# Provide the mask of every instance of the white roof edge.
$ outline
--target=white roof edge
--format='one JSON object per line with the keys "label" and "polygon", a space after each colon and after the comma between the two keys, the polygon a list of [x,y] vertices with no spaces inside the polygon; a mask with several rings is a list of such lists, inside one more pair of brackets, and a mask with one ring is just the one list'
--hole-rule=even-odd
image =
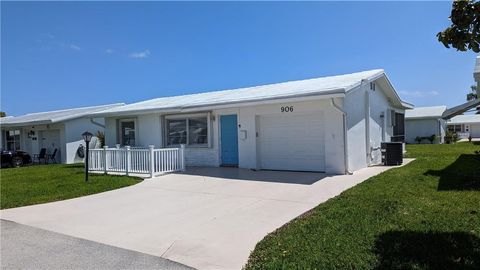
{"label": "white roof edge", "polygon": [[390,87],[396,98],[404,109],[412,109],[415,107],[414,104],[404,101],[401,98],[397,92],[391,81],[386,73],[383,69],[379,69],[380,73],[371,77],[374,77],[369,80],[376,80],[382,77],[384,77]]}
{"label": "white roof edge", "polygon": [[[89,115],[91,113],[89,111],[79,112],[75,114],[63,116],[55,117],[56,116],[49,117],[48,114],[56,114],[67,113],[76,110],[95,110],[100,111],[117,107],[124,106],[126,103],[114,103],[112,104],[101,105],[82,107],[72,108],[66,109],[31,113],[23,115],[10,117],[6,118],[0,118],[0,125],[5,127],[14,126],[35,125],[46,124],[50,124],[81,118]],[[32,120],[20,120],[15,122],[16,118],[32,118]],[[39,116],[36,120],[35,116]],[[9,120],[6,122],[3,120]],[[42,117],[45,113],[46,115]]]}
{"label": "white roof edge", "polygon": [[402,106],[407,109],[414,109],[415,107],[415,105],[411,103],[407,102],[401,100]]}
{"label": "white roof edge", "polygon": [[314,94],[306,95],[298,95],[287,97],[268,98],[262,99],[253,100],[237,102],[230,102],[213,104],[196,105],[172,108],[162,109],[153,108],[145,109],[133,110],[114,112],[102,112],[102,111],[89,114],[91,116],[105,117],[110,116],[124,116],[137,114],[156,113],[179,113],[186,112],[194,110],[205,110],[227,108],[234,104],[241,107],[246,106],[257,105],[260,103],[268,104],[289,101],[294,101],[305,98],[309,97],[313,97],[319,99],[323,99],[335,97],[345,97],[345,91],[342,87],[342,89],[338,89],[329,93]]}

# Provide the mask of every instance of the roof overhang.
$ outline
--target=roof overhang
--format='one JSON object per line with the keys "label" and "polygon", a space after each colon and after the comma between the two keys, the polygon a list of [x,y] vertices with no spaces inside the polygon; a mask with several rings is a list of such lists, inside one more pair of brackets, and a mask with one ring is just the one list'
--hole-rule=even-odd
{"label": "roof overhang", "polygon": [[0,123],[0,125],[2,128],[19,127],[29,126],[40,125],[46,125],[55,123],[50,120],[42,120],[40,121],[30,121],[26,122],[8,123]]}
{"label": "roof overhang", "polygon": [[451,108],[446,110],[442,115],[442,118],[446,120],[458,115],[460,115],[469,110],[478,106],[480,106],[480,99],[475,99],[465,103]]}
{"label": "roof overhang", "polygon": [[128,110],[113,112],[101,112],[90,114],[91,117],[109,117],[126,116],[156,113],[166,114],[191,112],[230,108],[235,107],[241,107],[281,103],[286,102],[299,102],[304,101],[337,98],[341,98],[345,97],[345,89],[341,88],[327,92],[329,93],[296,95],[288,97],[284,97],[266,98],[251,100],[219,103],[213,104],[198,104],[180,107],[162,108],[148,108],[137,110]]}
{"label": "roof overhang", "polygon": [[369,79],[369,81],[375,81],[379,82],[383,89],[385,94],[393,104],[403,109],[413,109],[414,105],[410,103],[403,101],[398,94],[395,89],[395,88],[388,77],[385,72],[383,72]]}

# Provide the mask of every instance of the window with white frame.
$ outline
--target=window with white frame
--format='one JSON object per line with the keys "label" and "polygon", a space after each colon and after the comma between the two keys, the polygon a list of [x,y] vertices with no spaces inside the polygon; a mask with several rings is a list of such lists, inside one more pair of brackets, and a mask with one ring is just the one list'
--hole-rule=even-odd
{"label": "window with white frame", "polygon": [[462,130],[462,125],[448,125],[448,131],[455,132],[461,132]]}
{"label": "window with white frame", "polygon": [[136,140],[136,133],[135,120],[133,119],[126,119],[124,120],[120,120],[119,123],[119,133],[120,144],[126,146],[135,146]]}
{"label": "window with white frame", "polygon": [[179,117],[166,118],[166,144],[169,146],[183,144],[190,146],[208,146],[208,135],[209,123],[207,115],[195,115],[197,116]]}
{"label": "window with white frame", "polygon": [[20,148],[20,130],[7,130],[5,133],[5,149],[11,151],[19,150]]}

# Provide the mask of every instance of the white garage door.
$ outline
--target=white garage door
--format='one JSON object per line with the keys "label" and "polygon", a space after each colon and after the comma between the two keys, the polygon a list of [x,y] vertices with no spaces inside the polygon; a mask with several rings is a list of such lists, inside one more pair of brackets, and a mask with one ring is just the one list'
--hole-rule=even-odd
{"label": "white garage door", "polygon": [[287,114],[263,115],[258,117],[258,131],[259,161],[261,169],[304,171],[325,171],[324,128],[323,113],[307,114],[289,113]]}

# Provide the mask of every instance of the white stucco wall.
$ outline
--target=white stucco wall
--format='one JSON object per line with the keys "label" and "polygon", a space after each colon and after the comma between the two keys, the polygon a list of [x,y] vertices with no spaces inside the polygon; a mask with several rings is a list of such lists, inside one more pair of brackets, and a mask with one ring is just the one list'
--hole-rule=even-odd
{"label": "white stucco wall", "polygon": [[[65,122],[65,154],[61,161],[68,164],[73,163],[83,162],[82,158],[78,157],[77,150],[80,145],[85,145],[81,134],[87,131],[95,135],[96,135],[98,131],[104,132],[104,128],[98,125],[92,123],[89,118],[80,118]],[[100,147],[100,144],[95,136],[90,143],[90,147],[93,148]],[[105,122],[103,118],[98,118],[93,120],[98,123],[103,125]]]}
{"label": "white stucco wall", "polygon": [[[220,143],[219,120],[221,115],[237,114],[239,127],[238,130],[243,130],[247,132],[247,138],[243,139],[239,138],[238,144],[239,148],[239,167],[258,169],[257,146],[256,130],[257,132],[256,116],[266,114],[279,114],[281,106],[294,106],[296,113],[319,112],[323,112],[325,122],[324,126],[325,130],[325,153],[326,159],[325,168],[328,173],[343,174],[345,170],[344,166],[343,133],[343,128],[342,115],[332,107],[329,100],[317,100],[305,102],[292,102],[264,105],[213,110],[211,112],[211,127],[210,131],[211,141],[211,147],[186,147],[186,157],[187,165],[192,166],[220,166]],[[157,147],[163,144],[163,116],[156,114],[136,115],[137,131],[137,146],[146,146],[152,144]],[[106,118],[106,144],[112,147],[117,143],[117,120],[123,118]],[[133,117],[124,117],[130,119]]]}
{"label": "white stucco wall", "polygon": [[[406,119],[406,124],[405,128],[406,136],[406,143],[418,143],[414,140],[417,136],[422,137],[428,137],[434,134],[438,137],[436,144],[442,142],[445,129],[445,125],[443,119],[442,121],[436,118],[431,118],[427,119]],[[423,140],[422,143],[431,143],[427,140]]]}
{"label": "white stucco wall", "polygon": [[[344,105],[344,109],[347,113],[347,126],[348,154],[349,170],[354,171],[372,165],[376,165],[381,163],[381,149],[380,151],[381,142],[387,141],[388,142],[393,134],[393,129],[388,118],[388,110],[392,109],[399,113],[404,113],[404,110],[393,106],[389,101],[380,85],[377,83],[375,91],[371,90],[369,84],[364,84],[350,91],[345,98]],[[367,135],[369,138],[367,142]]]}

